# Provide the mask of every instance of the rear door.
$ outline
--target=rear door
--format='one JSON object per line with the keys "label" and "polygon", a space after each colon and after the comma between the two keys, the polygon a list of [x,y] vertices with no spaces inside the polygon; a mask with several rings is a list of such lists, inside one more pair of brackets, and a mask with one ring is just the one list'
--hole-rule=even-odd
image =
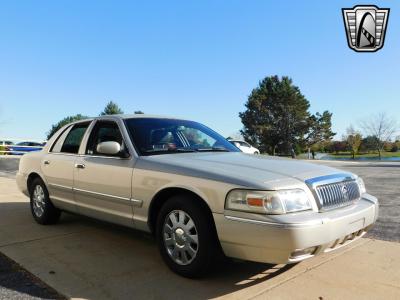
{"label": "rear door", "polygon": [[[133,226],[133,208],[131,196],[131,186],[134,162],[133,157],[128,151],[118,123],[111,120],[97,120],[90,134],[84,151],[76,161],[74,171],[74,193],[78,208],[78,212],[89,216],[116,223],[129,226]],[[102,142],[111,141],[118,142],[123,150],[120,154],[114,155],[105,155],[97,152],[97,145]]]}
{"label": "rear door", "polygon": [[50,197],[54,204],[59,208],[75,212],[76,208],[73,192],[73,174],[75,161],[77,158],[80,145],[90,122],[85,122],[72,125],[65,130],[57,139],[50,149],[49,153],[45,155],[41,163],[42,164],[41,168],[46,180]]}

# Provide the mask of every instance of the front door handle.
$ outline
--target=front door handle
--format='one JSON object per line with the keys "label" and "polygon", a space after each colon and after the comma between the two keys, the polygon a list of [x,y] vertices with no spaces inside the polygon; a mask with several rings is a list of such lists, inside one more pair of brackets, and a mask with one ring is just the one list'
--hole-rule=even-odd
{"label": "front door handle", "polygon": [[75,168],[82,169],[86,168],[85,167],[85,164],[75,164]]}
{"label": "front door handle", "polygon": [[44,160],[43,163],[45,165],[49,165],[50,163],[50,161],[48,160]]}

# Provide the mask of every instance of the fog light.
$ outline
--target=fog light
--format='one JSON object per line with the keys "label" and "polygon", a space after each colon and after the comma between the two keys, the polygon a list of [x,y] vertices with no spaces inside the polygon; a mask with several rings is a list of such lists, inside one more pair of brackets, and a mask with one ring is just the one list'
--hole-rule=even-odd
{"label": "fog light", "polygon": [[305,256],[311,255],[315,253],[317,249],[317,247],[309,247],[309,248],[294,250],[296,251],[292,252],[290,258],[295,259],[300,257]]}

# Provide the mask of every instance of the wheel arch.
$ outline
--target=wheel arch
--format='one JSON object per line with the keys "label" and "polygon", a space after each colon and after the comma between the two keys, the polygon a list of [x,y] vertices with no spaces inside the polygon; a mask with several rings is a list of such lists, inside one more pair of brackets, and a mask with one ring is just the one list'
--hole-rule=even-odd
{"label": "wheel arch", "polygon": [[152,234],[155,234],[155,229],[157,221],[157,217],[160,210],[163,204],[171,197],[177,195],[183,195],[181,194],[187,195],[198,201],[202,208],[208,212],[211,219],[213,223],[213,226],[216,230],[211,208],[205,199],[195,192],[186,188],[180,187],[166,187],[156,193],[152,199],[149,207],[148,220],[148,225]]}
{"label": "wheel arch", "polygon": [[27,189],[29,193],[30,191],[31,185],[34,179],[39,178],[45,183],[45,182],[41,175],[36,172],[32,172],[28,175],[27,182]]}

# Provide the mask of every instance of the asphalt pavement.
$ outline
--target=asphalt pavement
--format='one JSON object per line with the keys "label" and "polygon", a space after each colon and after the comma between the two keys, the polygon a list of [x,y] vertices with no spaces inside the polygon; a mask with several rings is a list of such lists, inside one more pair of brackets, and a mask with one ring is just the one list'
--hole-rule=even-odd
{"label": "asphalt pavement", "polygon": [[0,158],[0,177],[13,178],[15,178],[16,173],[18,169],[20,157],[9,156],[1,155]]}

